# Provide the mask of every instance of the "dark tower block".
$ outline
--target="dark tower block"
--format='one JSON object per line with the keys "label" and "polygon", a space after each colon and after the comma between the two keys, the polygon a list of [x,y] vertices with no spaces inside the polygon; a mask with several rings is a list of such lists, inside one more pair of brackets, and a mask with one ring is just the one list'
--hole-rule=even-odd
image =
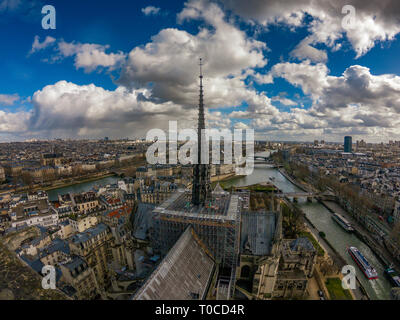
{"label": "dark tower block", "polygon": [[344,152],[349,153],[353,152],[352,151],[352,137],[350,136],[345,136],[344,139]]}
{"label": "dark tower block", "polygon": [[203,150],[202,145],[202,141],[205,141],[205,136],[204,132],[205,126],[204,105],[203,100],[203,87],[202,82],[203,78],[202,71],[202,59],[200,59],[200,83],[199,106],[198,131],[198,147],[197,164],[194,164],[193,176],[192,197],[192,204],[196,206],[205,205],[206,201],[211,199],[210,169],[210,164],[202,164],[201,157],[202,153],[206,153],[209,160],[209,150]]}

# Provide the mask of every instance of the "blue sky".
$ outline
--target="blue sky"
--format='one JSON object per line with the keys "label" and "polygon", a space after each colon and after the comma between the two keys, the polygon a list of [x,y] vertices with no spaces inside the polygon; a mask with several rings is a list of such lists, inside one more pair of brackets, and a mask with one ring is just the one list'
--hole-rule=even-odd
{"label": "blue sky", "polygon": [[[21,11],[2,13],[8,17],[7,22],[0,30],[0,36],[7,45],[0,53],[1,63],[1,69],[7,71],[8,76],[1,79],[0,85],[2,91],[11,93],[17,88],[19,93],[24,96],[29,96],[46,85],[61,80],[72,81],[79,84],[95,83],[110,89],[115,88],[110,77],[97,73],[87,74],[75,70],[68,59],[61,63],[47,64],[40,61],[49,56],[49,52],[43,52],[27,57],[27,53],[31,50],[33,39],[37,35],[43,40],[47,35],[56,38],[61,38],[69,42],[74,41],[84,43],[93,43],[105,45],[110,45],[110,50],[129,52],[135,46],[145,44],[153,34],[157,33],[162,28],[176,25],[176,7],[165,7],[165,10],[174,10],[161,19],[157,16],[146,17],[141,11],[149,1],[101,1],[87,0],[85,1],[56,1],[50,2],[56,7],[56,30],[42,30],[41,22],[42,16],[41,11],[42,5],[38,4],[36,12],[29,18],[21,19]],[[51,4],[46,1],[41,4]],[[183,4],[179,4],[180,9]]]}
{"label": "blue sky", "polygon": [[[376,1],[367,5],[362,1],[352,1],[356,13],[353,29],[342,29],[342,1],[324,0],[316,4],[312,0],[264,1],[248,0],[246,7],[239,0],[141,1],[46,1],[0,0],[0,37],[3,45],[0,51],[0,126],[0,141],[55,138],[144,137],[150,128],[168,128],[168,120],[177,120],[181,128],[194,126],[196,115],[198,58],[203,56],[205,77],[205,101],[209,110],[207,116],[209,126],[224,128],[253,128],[260,139],[275,140],[312,140],[341,141],[344,135],[373,142],[400,139],[399,122],[400,104],[400,67],[398,61],[400,43],[397,38],[400,31],[399,6],[394,0]],[[47,3],[56,8],[56,30],[43,30],[41,9]]]}

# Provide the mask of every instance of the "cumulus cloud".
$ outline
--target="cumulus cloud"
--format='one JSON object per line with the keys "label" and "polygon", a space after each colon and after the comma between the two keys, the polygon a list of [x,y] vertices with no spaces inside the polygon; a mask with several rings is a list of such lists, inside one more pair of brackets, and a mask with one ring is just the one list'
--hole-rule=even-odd
{"label": "cumulus cloud", "polygon": [[398,129],[400,122],[400,77],[392,74],[373,75],[367,67],[356,65],[351,66],[345,70],[341,76],[329,76],[329,71],[324,64],[311,65],[309,61],[299,63],[282,63],[275,65],[270,72],[275,77],[282,77],[293,85],[302,89],[304,93],[312,97],[313,103],[310,109],[291,108],[290,112],[280,112],[272,116],[259,118],[249,115],[254,119],[252,123],[256,129],[270,132],[279,131],[282,135],[296,136],[301,132],[304,136],[321,135],[340,136],[344,134],[367,135],[373,135],[377,139],[390,136],[399,137],[400,133]]}
{"label": "cumulus cloud", "polygon": [[353,65],[346,69],[340,77],[332,76],[328,75],[328,70],[324,64],[311,65],[308,60],[299,64],[293,63],[281,63],[274,66],[271,71],[274,76],[283,78],[293,85],[301,88],[303,92],[310,95],[314,101],[313,110],[316,112],[324,112],[329,109],[334,110],[344,109],[353,105],[362,105],[364,109],[368,107],[375,110],[386,108],[396,112],[400,112],[400,77],[392,74],[372,75],[369,68],[358,65]]}
{"label": "cumulus cloud", "polygon": [[[275,0],[267,1],[251,0],[247,1],[235,0],[221,0],[227,9],[231,9],[244,19],[262,24],[266,26],[269,24],[284,23],[294,28],[305,25],[304,18],[306,14],[310,15],[313,19],[309,26],[310,31],[313,43],[323,43],[335,50],[341,45],[336,42],[346,35],[356,53],[356,57],[360,57],[370,50],[374,46],[376,42],[381,41],[393,40],[396,35],[400,32],[400,25],[399,21],[400,13],[400,3],[396,0],[367,1],[361,0],[354,0],[350,3],[347,0],[289,0],[285,1]],[[342,29],[342,20],[345,15],[342,14],[342,8],[347,4],[351,4],[356,10],[355,27]],[[314,51],[313,56],[316,52],[309,48],[309,44],[302,43],[300,47],[307,51]],[[303,52],[295,51],[301,58]],[[312,58],[308,53],[307,58]]]}
{"label": "cumulus cloud", "polygon": [[297,105],[297,102],[294,101],[283,96],[276,96],[271,98],[272,101],[277,101],[283,105],[288,106],[293,106]]}
{"label": "cumulus cloud", "polygon": [[30,117],[30,113],[28,112],[8,112],[0,110],[0,133],[16,133],[23,132],[27,130],[28,130],[28,124],[27,126]]}
{"label": "cumulus cloud", "polygon": [[260,68],[266,65],[267,61],[262,51],[266,48],[265,43],[250,38],[242,31],[227,21],[224,13],[216,4],[205,1],[194,1],[187,2],[182,12],[178,16],[178,20],[182,23],[188,20],[199,19],[203,20],[207,26],[201,28],[197,34],[192,34],[180,29],[173,28],[163,29],[156,35],[146,45],[134,48],[129,54],[127,61],[122,70],[119,84],[128,87],[136,87],[151,86],[153,95],[163,101],[170,101],[190,107],[194,106],[198,93],[198,59],[202,56],[204,63],[205,85],[207,92],[207,106],[225,106],[239,105],[248,91],[244,79],[254,73],[253,68]]}
{"label": "cumulus cloud", "polygon": [[353,65],[344,71],[341,77],[327,76],[327,85],[323,90],[320,98],[315,106],[315,110],[319,112],[324,112],[330,110],[340,111],[351,106],[357,106],[362,107],[362,112],[366,113],[371,112],[378,116],[385,115],[389,120],[392,114],[400,112],[400,77],[395,75],[388,74],[380,75],[371,75],[369,68],[357,65]]}
{"label": "cumulus cloud", "polygon": [[120,51],[116,53],[109,53],[105,52],[111,47],[108,45],[104,45],[87,43],[71,42],[67,42],[63,40],[58,40],[48,35],[43,42],[40,42],[39,36],[35,36],[31,51],[30,50],[29,55],[38,51],[47,49],[47,48],[56,44],[55,49],[56,53],[45,61],[53,62],[58,61],[67,57],[74,57],[74,64],[77,69],[82,68],[86,72],[91,72],[99,68],[105,68],[109,70],[113,70],[122,65],[126,58],[126,54]]}
{"label": "cumulus cloud", "polygon": [[160,9],[161,8],[152,6],[148,6],[146,7],[141,9],[142,12],[147,16],[151,15],[155,15],[159,14],[160,10]]}
{"label": "cumulus cloud", "polygon": [[297,87],[301,87],[304,93],[309,94],[316,100],[321,94],[321,92],[326,85],[327,87],[327,75],[329,71],[325,64],[320,63],[316,64],[311,64],[309,60],[306,60],[301,63],[279,63],[273,66],[270,72],[271,75],[275,77],[281,77],[287,80],[288,82]]}
{"label": "cumulus cloud", "polygon": [[[284,93],[271,98],[262,93],[253,93],[248,89],[244,92],[248,107],[242,111],[234,111],[229,114],[218,111],[207,110],[206,115],[209,127],[226,128],[254,128],[259,137],[267,135],[269,139],[284,137],[289,140],[300,140],[311,139],[316,136],[341,137],[346,134],[359,135],[370,135],[377,139],[399,137],[400,113],[400,77],[388,74],[373,75],[368,68],[356,65],[348,68],[339,76],[331,76],[324,65],[312,65],[308,62],[300,63],[283,63],[275,65],[271,71],[271,76],[284,78],[293,85],[297,86],[312,98],[313,103],[311,108],[307,110],[294,106],[294,101],[286,98]],[[190,128],[195,127],[197,112],[196,108],[185,109],[185,106],[171,101],[161,101],[154,98],[151,89],[142,88],[136,89],[121,86],[114,90],[106,90],[93,84],[81,86],[70,82],[60,81],[35,92],[32,98],[33,108],[31,112],[21,112],[13,113],[0,111],[0,132],[11,132],[43,134],[48,137],[61,136],[71,137],[132,136],[143,136],[148,129],[155,128],[167,129],[168,120],[177,120],[180,128]],[[272,105],[271,101],[278,101],[291,107],[289,111],[281,111]],[[250,123],[241,121],[232,123],[231,119],[250,119]],[[321,89],[314,85],[315,81],[321,83]]]}
{"label": "cumulus cloud", "polygon": [[14,104],[15,102],[19,100],[19,98],[18,94],[11,94],[13,95],[5,94],[0,94],[0,105],[6,106],[10,106]]}
{"label": "cumulus cloud", "polygon": [[109,49],[109,45],[105,45],[93,44],[85,43],[85,44],[73,42],[69,43],[62,40],[58,44],[58,51],[62,57],[67,57],[74,56],[74,64],[77,69],[82,68],[87,72],[91,72],[99,67],[107,68],[112,70],[118,66],[124,61],[126,56],[123,52],[113,53],[106,53],[105,51]]}
{"label": "cumulus cloud", "polygon": [[123,87],[120,87],[113,91],[103,89],[92,84],[80,86],[66,81],[60,81],[55,84],[47,86],[33,94],[32,102],[34,106],[33,112],[30,121],[30,128],[33,130],[39,130],[43,128],[50,130],[54,129],[77,130],[81,128],[86,128],[86,130],[99,128],[106,129],[120,128],[124,126],[128,129],[130,123],[151,122],[154,115],[175,114],[181,108],[170,103],[156,104],[147,100],[148,92],[145,90],[129,90]]}
{"label": "cumulus cloud", "polygon": [[[168,120],[179,120],[182,127],[193,128],[196,124],[198,96],[198,58],[203,56],[205,76],[204,80],[206,106],[212,108],[224,106],[240,105],[246,100],[252,111],[262,114],[271,114],[277,111],[263,93],[259,94],[245,82],[246,78],[256,76],[254,68],[266,66],[267,61],[263,53],[266,45],[249,37],[232,23],[227,21],[225,15],[217,5],[202,1],[192,1],[187,3],[178,18],[181,23],[193,19],[203,20],[206,24],[196,35],[177,29],[163,29],[146,45],[134,48],[129,55],[127,63],[123,65],[117,89],[112,91],[91,85],[81,86],[65,81],[61,81],[35,92],[32,98],[33,108],[27,124],[29,132],[46,132],[50,134],[67,132],[74,136],[102,136],[107,132],[131,135],[132,131],[143,135],[147,129],[168,125]],[[107,67],[115,65],[114,56],[105,52],[108,47],[92,44],[69,43],[64,41],[58,41],[57,50],[60,58],[75,57],[75,66],[89,71],[99,66]],[[207,120],[211,126],[227,127],[231,125],[230,119],[221,120],[223,114],[219,111],[207,111]],[[230,34],[229,40],[225,34]],[[101,58],[95,59],[96,54]]]}
{"label": "cumulus cloud", "polygon": [[119,137],[123,136],[130,137],[136,136],[141,138],[150,128],[160,128],[166,130],[168,126],[168,120],[178,120],[180,127],[189,128],[194,126],[197,114],[196,110],[183,110],[182,106],[176,105],[171,102],[155,103],[148,99],[151,94],[147,89],[132,90],[122,87],[112,90],[106,90],[93,84],[85,85],[79,85],[65,81],[60,81],[52,85],[49,85],[34,93],[31,100],[33,107],[30,112],[10,112],[0,111],[0,133],[15,133],[21,135],[52,137],[102,137],[106,135],[112,137]]}
{"label": "cumulus cloud", "polygon": [[[293,28],[303,26],[307,14],[313,18],[308,26],[310,34],[298,44],[290,55],[301,62],[283,62],[273,65],[268,73],[258,71],[267,65],[266,44],[253,38],[239,28],[234,19],[226,15],[219,5],[205,0],[189,0],[177,17],[180,27],[160,30],[147,44],[133,48],[128,55],[121,52],[108,54],[109,46],[104,45],[57,41],[57,58],[73,57],[76,68],[82,68],[87,72],[100,68],[112,69],[121,66],[120,76],[115,90],[106,90],[93,84],[79,85],[65,81],[60,81],[35,92],[31,99],[33,107],[32,112],[0,113],[0,132],[17,132],[75,137],[130,136],[142,136],[151,128],[166,129],[169,120],[177,120],[181,128],[192,128],[196,125],[198,94],[198,58],[203,58],[206,116],[209,126],[223,128],[253,128],[261,135],[270,139],[286,137],[295,140],[313,139],[317,136],[341,137],[346,134],[359,135],[372,135],[378,139],[390,135],[394,137],[400,136],[399,126],[400,100],[400,77],[388,74],[373,75],[367,67],[358,65],[349,66],[340,76],[332,76],[326,65],[327,54],[317,46],[322,43],[334,50],[339,50],[342,38],[345,33],[357,54],[362,55],[373,47],[375,41],[389,39],[397,33],[395,15],[390,12],[397,10],[391,1],[384,2],[388,8],[380,8],[373,23],[367,19],[375,7],[356,1],[360,33],[349,30],[343,31],[340,26],[342,15],[336,2],[303,0],[294,1],[242,2],[224,0],[225,5],[235,11],[243,6],[242,17],[267,25],[271,23],[286,24]],[[284,94],[272,97],[253,86],[253,81],[262,84],[272,84],[275,78],[282,78],[302,91],[312,104],[310,109],[301,108],[300,99],[290,99]],[[198,31],[193,33],[183,30],[186,21],[201,21]],[[34,50],[45,49],[56,42],[50,40],[41,42],[38,37]],[[273,105],[274,101],[290,108],[283,111]],[[229,113],[222,111],[223,107],[239,107]]]}
{"label": "cumulus cloud", "polygon": [[325,63],[328,59],[327,54],[324,50],[321,50],[317,49],[310,44],[312,44],[312,40],[308,37],[304,39],[303,39],[290,54],[291,56],[299,59],[300,60],[308,59],[309,60],[316,63],[321,62]]}
{"label": "cumulus cloud", "polygon": [[32,47],[29,53],[29,54],[33,54],[33,53],[44,49],[50,46],[55,43],[56,39],[50,36],[47,36],[43,42],[40,42],[40,38],[37,34],[34,38],[34,43],[33,41]]}

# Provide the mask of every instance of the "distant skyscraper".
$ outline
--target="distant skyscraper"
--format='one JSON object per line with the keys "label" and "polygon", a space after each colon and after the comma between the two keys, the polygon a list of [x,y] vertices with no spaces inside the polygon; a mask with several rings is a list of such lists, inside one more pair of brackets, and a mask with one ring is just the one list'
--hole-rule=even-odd
{"label": "distant skyscraper", "polygon": [[345,136],[344,139],[344,152],[351,153],[352,151],[352,137],[350,136]]}
{"label": "distant skyscraper", "polygon": [[209,200],[211,196],[210,171],[210,168],[208,164],[201,164],[201,156],[202,152],[206,152],[208,156],[209,150],[202,150],[201,145],[202,141],[205,137],[203,133],[203,129],[205,129],[204,105],[203,103],[202,68],[202,60],[200,58],[200,82],[199,105],[198,132],[198,162],[194,166],[194,173],[192,191],[192,204],[196,206],[205,205],[206,200]]}

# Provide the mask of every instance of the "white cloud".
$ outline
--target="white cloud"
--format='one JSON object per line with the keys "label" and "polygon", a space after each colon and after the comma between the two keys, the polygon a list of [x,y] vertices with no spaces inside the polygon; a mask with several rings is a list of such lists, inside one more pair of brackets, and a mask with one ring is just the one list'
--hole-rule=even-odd
{"label": "white cloud", "polygon": [[163,113],[172,108],[165,104],[158,105],[151,103],[140,97],[145,95],[145,91],[135,90],[130,90],[120,87],[113,91],[106,90],[93,84],[80,86],[66,81],[60,81],[55,84],[47,86],[33,95],[32,101],[35,107],[32,122],[33,128],[37,129],[43,127],[50,129],[55,128],[67,128],[76,129],[80,127],[102,127],[103,124],[108,123],[118,126],[119,121],[126,122],[137,120],[146,114]]}
{"label": "white cloud", "polygon": [[[379,41],[384,41],[393,40],[396,35],[400,32],[400,26],[398,18],[400,15],[400,3],[396,0],[367,1],[363,0],[354,0],[350,3],[347,0],[288,0],[284,1],[278,0],[263,1],[253,0],[244,1],[240,0],[222,0],[226,8],[232,10],[245,19],[265,25],[280,23],[286,24],[293,28],[305,25],[303,18],[305,13],[309,14],[314,20],[310,23],[309,28],[312,39],[312,43],[323,43],[335,50],[338,48],[338,40],[342,39],[344,34],[346,35],[356,53],[356,57],[360,57],[370,50]],[[342,12],[342,8],[347,4],[351,4],[356,10],[356,23],[354,28],[344,30],[342,27],[342,20],[345,16]],[[300,48],[310,50],[304,42]],[[309,55],[307,59],[312,59]],[[301,51],[296,53],[301,54]]]}
{"label": "white cloud", "polygon": [[298,104],[292,100],[289,99],[282,96],[275,96],[277,97],[272,97],[271,100],[273,101],[277,101],[283,105],[288,106],[295,106]]}
{"label": "white cloud", "polygon": [[0,105],[9,106],[13,105],[14,103],[20,99],[18,95],[19,94],[8,95],[10,94],[0,94]]}
{"label": "white cloud", "polygon": [[234,126],[235,129],[245,130],[249,129],[253,129],[251,128],[246,124],[242,122],[236,122]]}
{"label": "white cloud", "polygon": [[[33,109],[28,125],[28,132],[36,133],[45,132],[50,136],[67,133],[73,136],[103,136],[107,132],[109,136],[125,134],[130,137],[133,132],[143,135],[147,129],[158,127],[162,128],[168,125],[168,120],[179,120],[183,127],[192,127],[196,125],[198,94],[198,59],[201,55],[204,60],[204,70],[205,102],[207,107],[215,107],[240,105],[246,100],[252,111],[262,114],[274,114],[276,110],[264,94],[259,94],[245,83],[246,77],[257,77],[254,68],[263,67],[267,62],[263,53],[266,45],[249,37],[230,22],[226,21],[225,15],[216,5],[201,1],[192,1],[187,4],[179,16],[180,22],[190,19],[203,19],[207,25],[194,35],[182,30],[174,29],[162,29],[147,45],[134,48],[130,53],[127,63],[123,65],[119,87],[112,92],[93,85],[80,86],[66,81],[61,81],[37,91],[32,98]],[[116,61],[122,59],[123,54],[116,56],[104,52],[109,47],[95,44],[83,44],[72,42],[58,41],[58,58],[74,57],[76,67],[91,71],[98,66],[109,67],[114,66]],[[229,127],[232,122],[219,111],[207,111],[208,120],[211,125]],[[194,10],[195,15],[191,17],[188,10]],[[229,40],[225,34],[230,34]]]}
{"label": "white cloud", "polygon": [[242,31],[227,21],[223,12],[217,5],[206,1],[188,1],[177,19],[182,23],[187,20],[198,19],[205,21],[207,27],[203,27],[194,35],[182,30],[171,28],[161,30],[158,34],[152,37],[152,41],[143,46],[134,48],[129,54],[127,62],[123,67],[119,83],[127,87],[136,87],[151,86],[153,96],[158,98],[162,101],[171,101],[175,103],[193,107],[196,103],[198,92],[198,59],[202,56],[204,63],[204,84],[207,92],[206,105],[212,107],[240,105],[249,92],[244,80],[247,76],[254,76],[253,68],[260,68],[266,65],[267,61],[262,51],[267,48],[264,43],[250,38]]}
{"label": "white cloud", "polygon": [[274,66],[271,71],[272,76],[285,78],[289,83],[302,89],[304,93],[310,95],[314,102],[310,109],[291,108],[290,112],[280,112],[274,115],[261,118],[249,113],[249,117],[254,119],[252,124],[259,131],[272,132],[276,135],[278,130],[282,136],[297,137],[308,137],[326,135],[332,137],[340,137],[344,134],[363,135],[372,135],[371,140],[377,140],[389,137],[400,137],[399,127],[400,123],[400,77],[390,74],[372,75],[367,67],[356,65],[352,66],[345,70],[341,76],[330,76],[327,69],[323,64],[311,65],[309,61],[298,63],[281,63]]}
{"label": "white cloud", "polygon": [[[49,85],[34,93],[32,99],[33,107],[28,126],[30,132],[45,133],[49,136],[60,134],[73,137],[100,137],[107,135],[111,137],[132,136],[143,136],[148,129],[155,128],[167,129],[169,119],[180,121],[182,126],[195,119],[196,110],[188,110],[184,111],[182,107],[171,102],[155,103],[149,100],[151,93],[146,89],[133,90],[122,87],[112,90],[106,90],[93,84],[81,86],[67,81],[59,81],[53,85]],[[194,127],[191,122],[189,127]]]}
{"label": "white cloud", "polygon": [[[233,126],[237,128],[254,128],[257,134],[270,139],[303,140],[319,136],[329,139],[339,139],[346,134],[370,136],[370,140],[400,137],[400,100],[400,77],[388,74],[380,75],[372,75],[367,67],[351,66],[340,76],[330,76],[327,69],[321,65],[312,65],[308,62],[297,63],[282,63],[273,67],[271,73],[276,77],[283,77],[292,84],[297,86],[313,98],[313,106],[307,110],[296,107],[286,98],[284,93],[270,99],[263,93],[258,94],[248,89],[241,89],[245,99],[249,106],[245,111],[234,111],[229,114],[218,111],[208,110],[206,114],[209,127],[228,128]],[[92,84],[80,86],[66,81],[61,81],[35,92],[32,98],[33,108],[32,112],[0,112],[0,132],[40,135],[48,137],[63,136],[67,137],[142,136],[151,128],[167,129],[168,120],[177,120],[180,128],[191,128],[196,126],[197,108],[185,109],[184,105],[168,101],[157,101],[150,89],[129,89],[122,86],[114,90],[106,90]],[[279,111],[270,101],[278,101],[291,106],[290,112]],[[251,119],[250,123],[238,122],[232,123],[232,118],[243,119]],[[224,93],[220,96],[213,96],[214,100],[224,100]],[[322,83],[320,90],[314,86],[315,81]],[[226,94],[233,90],[229,87]]]}
{"label": "white cloud", "polygon": [[[309,25],[310,34],[298,44],[290,55],[303,61],[299,63],[282,62],[277,64],[265,75],[258,71],[267,64],[266,53],[268,49],[266,44],[251,37],[240,29],[233,18],[228,18],[218,5],[204,0],[189,0],[177,17],[182,28],[169,28],[161,30],[146,44],[133,48],[128,56],[121,52],[108,54],[109,46],[104,45],[57,41],[58,58],[73,57],[76,68],[82,68],[87,72],[100,68],[113,69],[121,65],[121,74],[115,90],[106,90],[92,84],[81,86],[70,82],[60,81],[34,93],[32,98],[33,112],[0,113],[0,132],[19,132],[26,134],[44,134],[49,137],[62,135],[74,137],[131,136],[142,136],[151,128],[166,128],[169,120],[178,120],[180,127],[196,127],[198,92],[198,58],[202,56],[204,63],[204,80],[206,115],[209,126],[224,128],[234,127],[241,128],[252,127],[269,138],[308,139],[313,140],[315,136],[340,137],[345,134],[373,135],[378,139],[385,136],[400,137],[399,123],[400,105],[400,77],[388,74],[373,75],[368,68],[357,65],[349,67],[339,76],[331,76],[326,65],[327,56],[325,51],[318,49],[318,44],[324,43],[334,51],[340,47],[344,31],[339,29],[341,14],[335,16],[337,5],[329,7],[327,1],[318,2],[306,0],[278,2],[257,2],[258,12],[252,11],[253,0],[239,4],[245,8],[241,14],[264,23],[284,23],[294,28],[303,25],[305,12],[315,18]],[[359,32],[346,31],[355,51],[361,55],[372,48],[376,39],[390,39],[396,32],[392,17],[386,9],[378,10],[375,24],[369,21],[366,13],[372,10],[364,5],[360,9]],[[252,81],[262,84],[270,84],[279,76],[311,97],[312,107],[305,111],[300,104],[282,95],[270,98],[265,92],[257,91],[253,86]],[[184,22],[198,20],[202,21],[197,33],[191,33],[183,30]],[[40,42],[38,37],[34,50],[41,50],[53,44],[52,40]],[[248,105],[247,109],[234,110],[229,114],[212,108],[235,107]],[[273,105],[274,100],[290,108],[289,112],[281,111]],[[231,0],[231,4],[236,11],[236,0]],[[251,119],[237,122],[230,119]],[[380,29],[386,23],[387,29]],[[388,18],[384,24],[382,17]]]}
{"label": "white cloud", "polygon": [[50,46],[55,43],[56,39],[50,36],[47,36],[43,42],[40,42],[40,38],[37,34],[34,38],[34,43],[33,41],[32,47],[29,53],[29,54],[33,54],[33,53],[44,49]]}
{"label": "white cloud", "polygon": [[30,113],[26,112],[7,112],[0,110],[0,133],[16,133],[26,131],[28,128],[27,124],[30,117]]}
{"label": "white cloud", "polygon": [[385,17],[381,17],[382,20],[379,20],[372,14],[368,15],[362,15],[356,20],[356,24],[354,28],[347,30],[346,34],[353,47],[357,54],[356,57],[357,58],[365,54],[374,47],[376,42],[381,41],[386,41],[393,40],[400,31],[400,25],[398,20],[392,24],[388,21],[387,24],[383,19]]}
{"label": "white cloud", "polygon": [[324,87],[327,86],[327,75],[329,71],[325,64],[320,63],[312,65],[309,60],[306,60],[301,63],[280,63],[273,66],[270,73],[272,75],[275,77],[281,77],[285,79],[293,85],[297,87],[301,87],[304,93],[309,94],[315,99],[317,99],[321,93]]}
{"label": "white cloud", "polygon": [[142,12],[147,16],[151,15],[155,15],[159,14],[160,10],[160,9],[161,8],[152,6],[148,6],[146,7],[141,9]]}
{"label": "white cloud", "polygon": [[106,53],[110,46],[106,45],[95,44],[74,42],[67,42],[63,40],[57,40],[53,37],[47,36],[43,42],[40,42],[39,36],[35,36],[31,51],[30,50],[29,55],[33,53],[47,48],[53,45],[57,44],[55,50],[57,53],[43,61],[52,62],[58,61],[67,57],[74,57],[74,64],[77,69],[82,68],[86,72],[91,72],[99,68],[105,68],[109,70],[113,70],[123,64],[126,58],[126,54],[120,51],[116,53]]}
{"label": "white cloud", "polygon": [[58,48],[59,52],[62,57],[68,57],[73,56],[75,57],[74,62],[76,69],[83,68],[86,72],[90,72],[100,67],[108,68],[112,70],[118,66],[124,61],[126,56],[123,52],[113,53],[106,53],[105,51],[109,49],[109,45],[90,44],[86,43],[84,44],[71,42],[71,43],[66,42],[62,40],[58,44]]}
{"label": "white cloud", "polygon": [[293,57],[295,57],[301,60],[308,59],[316,63],[321,62],[325,63],[328,59],[327,54],[324,50],[320,50],[315,48],[312,46],[311,47],[312,41],[308,36],[307,38],[303,39],[290,54]]}

